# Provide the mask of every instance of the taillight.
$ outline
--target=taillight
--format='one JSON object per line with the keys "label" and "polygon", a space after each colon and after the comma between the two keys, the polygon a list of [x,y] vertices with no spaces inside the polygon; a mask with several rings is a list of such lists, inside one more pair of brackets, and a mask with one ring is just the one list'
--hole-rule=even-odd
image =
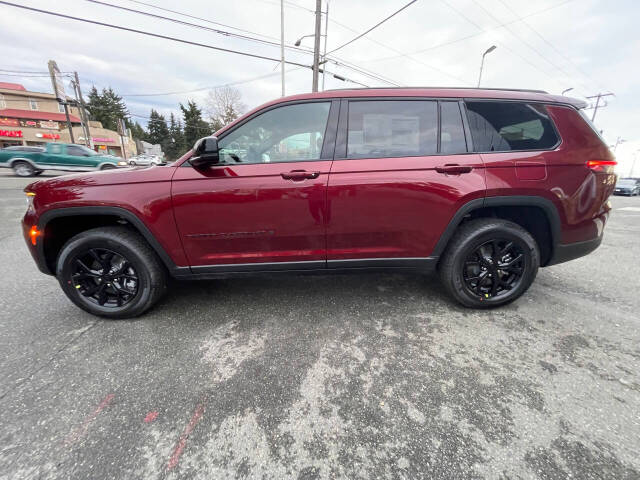
{"label": "taillight", "polygon": [[613,173],[615,165],[617,165],[617,162],[613,160],[588,160],[587,163],[588,168],[598,172]]}

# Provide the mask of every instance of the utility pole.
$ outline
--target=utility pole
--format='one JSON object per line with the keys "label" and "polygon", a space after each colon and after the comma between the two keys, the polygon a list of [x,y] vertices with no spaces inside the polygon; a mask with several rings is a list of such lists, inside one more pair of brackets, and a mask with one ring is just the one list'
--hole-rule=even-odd
{"label": "utility pole", "polygon": [[285,70],[284,35],[284,0],[281,0],[281,46],[280,44],[281,50],[281,79],[282,93],[283,98],[285,95]]}
{"label": "utility pole", "polygon": [[[325,26],[324,43],[322,61],[323,59],[323,65],[326,63],[327,43],[328,34],[328,30],[329,0],[327,0],[327,4],[325,14]],[[323,66],[322,73],[322,92],[325,88],[325,76],[326,72],[324,66]]]}
{"label": "utility pole", "polygon": [[312,92],[318,92],[319,67],[320,39],[321,35],[321,13],[322,15],[321,6],[321,0],[316,0],[315,21],[314,49],[313,73]]}
{"label": "utility pole", "polygon": [[64,88],[64,83],[59,69],[55,61],[51,60],[48,63],[48,68],[50,75],[55,96],[59,103],[63,104],[65,112],[66,121],[67,127],[69,131],[71,143],[75,143],[72,127],[69,115],[68,100]]}
{"label": "utility pole", "polygon": [[76,96],[79,102],[79,108],[81,116],[83,123],[85,138],[85,145],[93,149],[93,141],[90,132],[89,119],[87,114],[86,105],[83,98],[81,90],[81,86],[79,80],[78,73],[74,72]]}
{"label": "utility pole", "polygon": [[[616,96],[612,93],[599,93],[596,95],[587,97],[585,98],[591,99],[595,98],[596,99],[596,103],[594,109],[594,110],[591,121],[594,122],[597,111],[600,106],[600,102],[601,98],[609,96]],[[602,106],[606,106],[606,103],[605,105]]]}

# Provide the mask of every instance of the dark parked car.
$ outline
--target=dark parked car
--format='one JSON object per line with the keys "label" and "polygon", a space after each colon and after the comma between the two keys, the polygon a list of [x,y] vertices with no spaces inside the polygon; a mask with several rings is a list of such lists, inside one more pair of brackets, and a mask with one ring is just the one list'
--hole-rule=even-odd
{"label": "dark parked car", "polygon": [[614,195],[620,195],[635,196],[640,194],[640,180],[631,178],[624,178],[618,180],[615,186]]}
{"label": "dark parked car", "polygon": [[354,271],[373,269],[439,273],[448,293],[464,306],[482,308],[499,306],[518,298],[530,287],[539,268],[583,256],[599,246],[610,209],[608,198],[615,188],[614,156],[581,112],[584,102],[537,91],[408,88],[329,91],[279,99],[258,108],[204,140],[171,166],[73,175],[36,182],[25,188],[30,204],[23,221],[25,240],[41,272],[56,275],[63,290],[77,306],[97,315],[114,318],[137,316],[151,307],[166,289],[167,275],[179,279],[206,279],[259,272]]}

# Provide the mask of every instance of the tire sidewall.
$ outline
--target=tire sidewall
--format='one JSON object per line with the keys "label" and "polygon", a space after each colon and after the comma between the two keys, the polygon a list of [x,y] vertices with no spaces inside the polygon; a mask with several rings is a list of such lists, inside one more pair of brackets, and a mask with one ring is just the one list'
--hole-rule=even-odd
{"label": "tire sidewall", "polygon": [[[101,236],[95,235],[78,236],[68,242],[62,249],[57,261],[56,275],[63,291],[77,306],[92,314],[109,318],[117,318],[134,316],[144,311],[151,297],[152,281],[150,273],[143,260],[132,247],[125,242],[115,240],[106,235]],[[138,291],[134,299],[121,308],[104,307],[84,300],[81,295],[71,282],[72,263],[77,255],[91,248],[107,249],[122,255],[125,259],[131,263],[138,276]]]}
{"label": "tire sidewall", "polygon": [[[537,246],[534,240],[507,226],[482,229],[474,235],[470,235],[456,255],[453,264],[453,274],[452,279],[453,287],[464,299],[465,304],[482,308],[490,308],[508,303],[516,299],[529,288],[536,276],[539,265],[539,255]],[[484,299],[470,292],[465,284],[463,274],[463,265],[467,258],[478,246],[495,239],[502,239],[515,242],[522,250],[524,257],[524,274],[518,286],[506,294],[493,298]]]}

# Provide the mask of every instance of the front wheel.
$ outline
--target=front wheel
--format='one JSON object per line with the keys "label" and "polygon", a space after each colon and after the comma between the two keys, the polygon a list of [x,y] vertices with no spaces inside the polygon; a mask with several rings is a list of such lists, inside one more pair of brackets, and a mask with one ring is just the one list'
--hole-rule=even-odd
{"label": "front wheel", "polygon": [[114,319],[135,317],[145,312],[157,302],[166,289],[166,272],[156,254],[140,235],[124,227],[108,227],[88,230],[71,238],[63,247],[57,261],[56,275],[63,290],[70,300],[80,308],[95,315]]}
{"label": "front wheel", "polygon": [[537,274],[540,261],[539,247],[533,237],[523,228],[512,222],[499,219],[475,219],[461,225],[452,239],[439,267],[441,279],[449,294],[466,307],[479,308],[490,308],[506,304],[520,297],[530,286]]}
{"label": "front wheel", "polygon": [[115,165],[111,164],[105,164],[99,169],[102,171],[106,170],[115,169],[116,167]]}
{"label": "front wheel", "polygon": [[22,177],[30,177],[36,175],[36,170],[29,162],[23,161],[17,161],[13,163],[12,167],[14,171],[15,175]]}

